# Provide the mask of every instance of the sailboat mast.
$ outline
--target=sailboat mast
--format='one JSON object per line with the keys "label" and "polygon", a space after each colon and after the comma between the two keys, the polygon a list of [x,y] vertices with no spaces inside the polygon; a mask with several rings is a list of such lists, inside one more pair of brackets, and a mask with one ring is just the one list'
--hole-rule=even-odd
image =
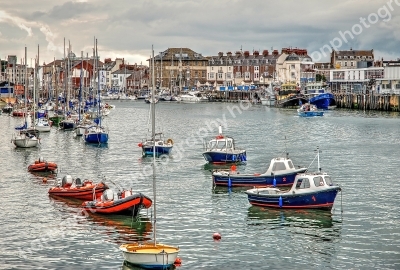
{"label": "sailboat mast", "polygon": [[79,95],[78,100],[78,121],[81,121],[81,111],[82,95],[82,87],[83,71],[83,51],[81,51],[81,64],[80,81]]}
{"label": "sailboat mast", "polygon": [[25,111],[24,116],[25,114],[25,121],[27,127],[27,97],[28,77],[27,60],[27,47],[25,47],[25,90],[24,94],[25,106]]}
{"label": "sailboat mast", "polygon": [[97,81],[98,100],[98,111],[99,123],[99,127],[101,124],[101,117],[102,119],[101,113],[100,96],[100,74],[98,66],[98,57],[97,42],[97,38],[95,41],[95,50],[96,60],[95,58],[96,63]]}
{"label": "sailboat mast", "polygon": [[155,176],[156,172],[155,165],[156,165],[155,160],[155,154],[156,150],[155,143],[155,92],[154,88],[155,84],[154,67],[154,53],[153,44],[152,47],[152,59],[151,57],[152,65],[152,87],[151,102],[150,107],[151,105],[152,126],[152,130],[153,150],[153,192],[154,200],[153,204],[154,218],[154,245],[156,245],[157,244],[156,239],[156,219],[157,221],[156,214],[156,181]]}

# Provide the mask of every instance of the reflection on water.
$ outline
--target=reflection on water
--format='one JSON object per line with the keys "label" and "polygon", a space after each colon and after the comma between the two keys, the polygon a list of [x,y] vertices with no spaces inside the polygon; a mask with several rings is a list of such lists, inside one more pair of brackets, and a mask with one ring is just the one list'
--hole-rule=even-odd
{"label": "reflection on water", "polygon": [[248,215],[247,224],[250,226],[260,226],[272,229],[277,229],[283,227],[289,227],[288,229],[294,233],[312,236],[323,241],[335,241],[340,237],[341,221],[334,220],[330,211],[307,209],[284,209],[286,210],[263,208],[264,207],[251,206],[248,210]]}
{"label": "reflection on water", "polygon": [[90,228],[98,228],[95,226],[104,226],[100,231],[101,231],[107,234],[106,240],[112,239],[114,243],[118,244],[142,241],[147,241],[151,240],[152,226],[151,220],[144,214],[147,210],[142,210],[142,214],[140,214],[136,217],[129,217],[122,215],[104,215],[96,213],[86,212],[81,211],[82,200],[71,198],[66,198],[55,196],[49,196],[50,200],[54,208],[59,209],[57,210],[73,213],[78,216],[86,216],[86,218],[88,225],[96,225]]}
{"label": "reflection on water", "polygon": [[[146,268],[140,268],[142,267],[135,266],[126,261],[124,261],[122,265],[122,270],[141,270]],[[172,266],[168,268],[164,268],[162,269],[168,270],[172,270],[177,269],[177,267],[173,265]]]}

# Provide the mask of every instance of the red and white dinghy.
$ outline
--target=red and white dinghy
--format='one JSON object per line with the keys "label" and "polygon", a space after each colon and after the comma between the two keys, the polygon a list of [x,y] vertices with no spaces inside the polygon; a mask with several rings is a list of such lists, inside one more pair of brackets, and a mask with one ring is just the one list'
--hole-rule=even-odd
{"label": "red and white dinghy", "polygon": [[110,214],[120,214],[124,215],[137,216],[141,208],[147,208],[151,207],[152,203],[151,199],[145,195],[141,193],[134,193],[129,190],[125,190],[121,192],[118,192],[117,196],[115,196],[113,191],[110,189],[104,191],[102,196],[99,199],[91,201],[87,201],[82,204],[83,210],[89,211],[93,213]]}
{"label": "red and white dinghy", "polygon": [[100,197],[103,192],[109,188],[105,183],[101,182],[96,184],[90,180],[86,180],[82,181],[79,177],[74,179],[69,175],[65,175],[62,180],[60,185],[60,183],[48,190],[49,195],[63,197],[79,199],[84,200],[92,200]]}

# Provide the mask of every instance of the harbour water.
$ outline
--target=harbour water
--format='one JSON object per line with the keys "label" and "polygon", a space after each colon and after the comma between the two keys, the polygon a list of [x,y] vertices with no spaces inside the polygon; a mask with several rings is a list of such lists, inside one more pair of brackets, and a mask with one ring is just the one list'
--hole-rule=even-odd
{"label": "harbour water", "polygon": [[[333,110],[318,118],[298,118],[295,111],[246,104],[224,103],[181,104],[159,102],[156,111],[157,131],[161,131],[176,142],[170,158],[157,159],[157,238],[160,242],[180,246],[181,269],[400,269],[400,183],[399,179],[400,117],[399,113],[391,113]],[[15,126],[21,123],[21,119],[0,114],[0,202],[1,208],[0,269],[137,269],[124,263],[122,255],[118,248],[121,243],[152,239],[151,211],[142,210],[139,219],[117,216],[83,215],[78,211],[80,202],[68,200],[56,200],[49,197],[47,192],[55,180],[50,178],[44,184],[43,177],[27,173],[27,167],[39,157],[58,163],[60,177],[66,174],[85,179],[112,181],[120,185],[152,196],[152,158],[141,158],[141,149],[136,145],[149,134],[149,105],[141,101],[129,102],[114,102],[115,108],[103,123],[110,129],[110,138],[107,146],[88,145],[80,138],[73,137],[73,132],[58,131],[55,127],[49,134],[42,133],[40,147],[33,149],[18,149],[10,142]],[[343,192],[338,195],[332,212],[300,210],[287,211],[250,207],[243,189],[213,188],[210,169],[216,168],[206,165],[201,153],[203,149],[203,136],[212,137],[218,132],[218,119],[223,125],[223,132],[234,137],[238,146],[247,150],[247,164],[238,166],[240,172],[262,172],[267,169],[270,159],[288,152],[296,165],[309,166],[316,155],[314,151],[318,145],[322,151],[320,158],[322,170],[330,173],[334,181],[342,186]],[[222,234],[222,240],[216,243],[212,238],[214,231]],[[317,166],[314,161],[309,170],[315,170]]]}

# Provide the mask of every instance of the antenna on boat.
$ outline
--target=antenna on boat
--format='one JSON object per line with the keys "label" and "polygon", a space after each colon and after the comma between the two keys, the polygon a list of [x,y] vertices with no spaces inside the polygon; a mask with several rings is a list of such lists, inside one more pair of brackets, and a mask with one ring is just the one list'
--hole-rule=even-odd
{"label": "antenna on boat", "polygon": [[285,148],[286,157],[288,160],[289,156],[289,153],[287,152],[286,141],[286,135],[285,138],[284,142]]}
{"label": "antenna on boat", "polygon": [[222,135],[222,127],[223,126],[219,125],[219,135]]}
{"label": "antenna on boat", "polygon": [[321,172],[320,161],[319,157],[319,153],[322,151],[319,150],[319,146],[316,147],[318,148],[314,151],[317,152],[317,160],[318,172]]}

